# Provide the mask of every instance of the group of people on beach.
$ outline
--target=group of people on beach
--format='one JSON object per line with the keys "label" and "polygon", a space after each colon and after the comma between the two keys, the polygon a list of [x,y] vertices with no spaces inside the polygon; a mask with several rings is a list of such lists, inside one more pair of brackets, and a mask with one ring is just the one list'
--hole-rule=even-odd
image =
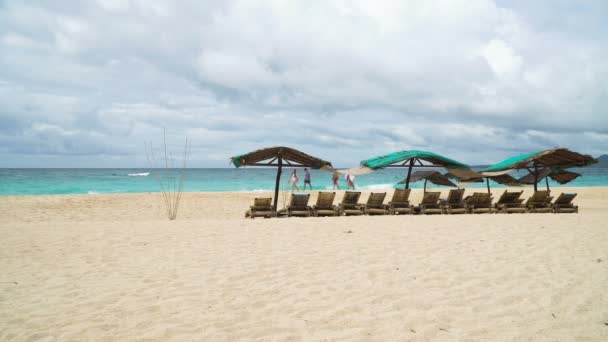
{"label": "group of people on beach", "polygon": [[[299,178],[295,169],[293,169],[290,176],[289,183],[293,190],[300,190],[299,185]],[[350,174],[345,174],[344,178],[347,185],[347,190],[355,190],[355,176]],[[305,172],[303,190],[306,190],[306,185],[308,185],[310,190],[312,190],[311,179],[311,174],[309,168],[304,168],[304,174]],[[339,182],[340,177],[338,172],[336,171],[332,174],[333,190],[340,189]]]}

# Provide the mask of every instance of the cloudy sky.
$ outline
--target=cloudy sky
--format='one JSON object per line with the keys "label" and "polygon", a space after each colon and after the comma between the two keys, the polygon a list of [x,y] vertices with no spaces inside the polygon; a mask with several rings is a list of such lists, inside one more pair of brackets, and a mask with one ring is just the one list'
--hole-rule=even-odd
{"label": "cloudy sky", "polygon": [[227,1],[173,0],[23,1],[0,0],[0,167],[117,167],[146,166],[145,142],[159,145],[165,126],[170,147],[177,152],[187,136],[192,140],[192,167],[226,167],[230,156],[267,146],[292,146],[346,168],[375,155],[406,149],[431,150],[471,164],[493,163],[513,154],[559,146],[597,155],[608,151],[608,1],[493,1],[489,0],[387,1]]}

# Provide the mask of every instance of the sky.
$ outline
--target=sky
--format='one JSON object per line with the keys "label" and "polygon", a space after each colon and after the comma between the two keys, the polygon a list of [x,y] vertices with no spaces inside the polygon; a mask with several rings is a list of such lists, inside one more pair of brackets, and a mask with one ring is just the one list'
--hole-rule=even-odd
{"label": "sky", "polygon": [[562,146],[596,156],[608,152],[608,1],[493,1],[489,0],[359,1],[326,0],[290,1],[170,0],[26,1],[0,0],[0,167],[147,167],[146,144],[161,149],[165,130],[168,150],[179,156],[188,137],[192,144],[189,167],[228,167],[229,157],[268,146],[289,146],[330,161],[337,167],[354,167],[363,159],[396,151],[414,149],[432,151],[469,164],[492,164],[515,154]]}

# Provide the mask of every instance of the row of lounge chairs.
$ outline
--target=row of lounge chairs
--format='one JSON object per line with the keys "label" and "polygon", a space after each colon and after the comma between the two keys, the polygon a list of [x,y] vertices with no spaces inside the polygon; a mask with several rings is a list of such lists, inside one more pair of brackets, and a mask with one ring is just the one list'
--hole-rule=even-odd
{"label": "row of lounge chairs", "polygon": [[549,191],[536,191],[525,203],[521,196],[524,190],[513,192],[505,191],[494,205],[491,194],[483,192],[476,192],[470,196],[464,197],[464,189],[450,190],[447,200],[440,200],[440,192],[425,192],[422,200],[418,206],[411,205],[409,201],[410,189],[396,189],[391,200],[387,204],[383,204],[387,193],[370,193],[368,200],[365,204],[358,203],[362,192],[346,191],[342,200],[338,205],[334,205],[335,192],[319,192],[316,204],[312,207],[308,205],[310,194],[292,194],[289,205],[277,212],[273,210],[271,198],[256,198],[252,207],[246,212],[245,217],[303,216],[375,215],[426,214],[505,213],[541,213],[545,212],[564,213],[577,213],[579,208],[571,203],[577,194],[562,193],[553,203]]}

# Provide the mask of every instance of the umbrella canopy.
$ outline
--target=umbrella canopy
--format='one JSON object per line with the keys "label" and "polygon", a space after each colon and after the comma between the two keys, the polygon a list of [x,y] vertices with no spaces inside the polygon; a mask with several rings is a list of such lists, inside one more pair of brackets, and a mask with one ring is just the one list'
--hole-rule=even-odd
{"label": "umbrella canopy", "polygon": [[544,168],[535,176],[533,173],[529,173],[529,174],[519,179],[518,182],[525,184],[533,184],[536,176],[536,178],[539,182],[544,178],[546,182],[546,187],[548,191],[549,189],[548,177],[561,184],[566,184],[580,176],[580,174],[562,169],[558,168]]}
{"label": "umbrella canopy", "polygon": [[500,175],[491,177],[487,177],[487,178],[492,180],[500,184],[501,184],[509,186],[522,186],[523,184],[513,177],[507,174],[503,174],[505,175]]}
{"label": "umbrella canopy", "polygon": [[549,174],[549,177],[560,184],[566,184],[582,175],[580,174],[575,172],[564,170],[555,170]]}
{"label": "umbrella canopy", "polygon": [[405,150],[375,157],[361,161],[361,167],[376,170],[388,167],[408,167],[408,172],[405,181],[405,189],[409,188],[412,169],[414,167],[443,167],[449,169],[469,169],[468,165],[435,153],[431,152],[416,150]]}
{"label": "umbrella canopy", "polygon": [[527,175],[520,178],[518,180],[519,183],[531,185],[535,183],[533,182],[539,181],[548,176],[551,172],[551,168],[543,168],[536,174],[532,173],[532,172],[527,174]]}
{"label": "umbrella canopy", "polygon": [[450,178],[458,179],[461,187],[469,185],[472,183],[481,183],[485,181],[486,183],[488,193],[490,193],[490,179],[498,183],[509,186],[519,186],[523,185],[518,180],[507,174],[500,174],[492,176],[486,176],[480,173],[478,173],[472,170],[454,169],[444,175]]}
{"label": "umbrella canopy", "polygon": [[278,192],[283,163],[290,167],[308,167],[314,169],[328,168],[328,170],[332,168],[331,163],[316,157],[307,154],[295,149],[287,147],[280,146],[278,147],[271,147],[258,150],[237,156],[231,157],[231,162],[235,167],[254,166],[265,166],[270,167],[277,166],[277,171],[274,201],[274,209],[277,210],[278,196]]}
{"label": "umbrella canopy", "polygon": [[571,151],[565,148],[556,148],[554,149],[546,150],[517,155],[502,161],[487,168],[482,172],[496,172],[519,169],[526,169],[535,164],[538,166],[547,167],[563,168],[570,167],[582,167],[599,162],[596,159],[589,155],[581,154],[577,152]]}
{"label": "umbrella canopy", "polygon": [[410,150],[406,151],[400,151],[385,155],[375,157],[362,161],[360,165],[368,167],[374,170],[392,166],[394,164],[402,162],[400,165],[395,165],[394,166],[407,166],[407,161],[414,161],[419,163],[419,166],[423,166],[422,161],[426,161],[432,164],[427,166],[444,167],[449,169],[456,168],[469,168],[469,166],[465,164],[432,152],[416,150]]}
{"label": "umbrella canopy", "polygon": [[538,181],[544,177],[541,173],[542,169],[577,167],[582,167],[598,162],[596,158],[569,150],[565,148],[556,148],[547,150],[533,152],[519,155],[509,158],[487,168],[481,173],[485,176],[489,176],[509,173],[514,170],[521,169],[525,169],[530,172],[535,191],[537,190]]}
{"label": "umbrella canopy", "polygon": [[316,157],[307,154],[295,149],[287,147],[279,146],[260,149],[255,151],[233,157],[231,157],[231,162],[235,167],[250,166],[278,166],[278,160],[280,159],[290,166],[299,167],[309,167],[314,169],[318,169],[327,166],[331,167],[331,163]]}
{"label": "umbrella canopy", "polygon": [[[456,187],[458,186],[451,181],[450,182],[449,178],[439,172],[435,171],[415,171],[411,176],[409,182],[415,182],[419,181],[424,180],[424,191],[426,191],[427,180],[435,184],[439,185]],[[405,184],[408,179],[405,179],[397,184]]]}

